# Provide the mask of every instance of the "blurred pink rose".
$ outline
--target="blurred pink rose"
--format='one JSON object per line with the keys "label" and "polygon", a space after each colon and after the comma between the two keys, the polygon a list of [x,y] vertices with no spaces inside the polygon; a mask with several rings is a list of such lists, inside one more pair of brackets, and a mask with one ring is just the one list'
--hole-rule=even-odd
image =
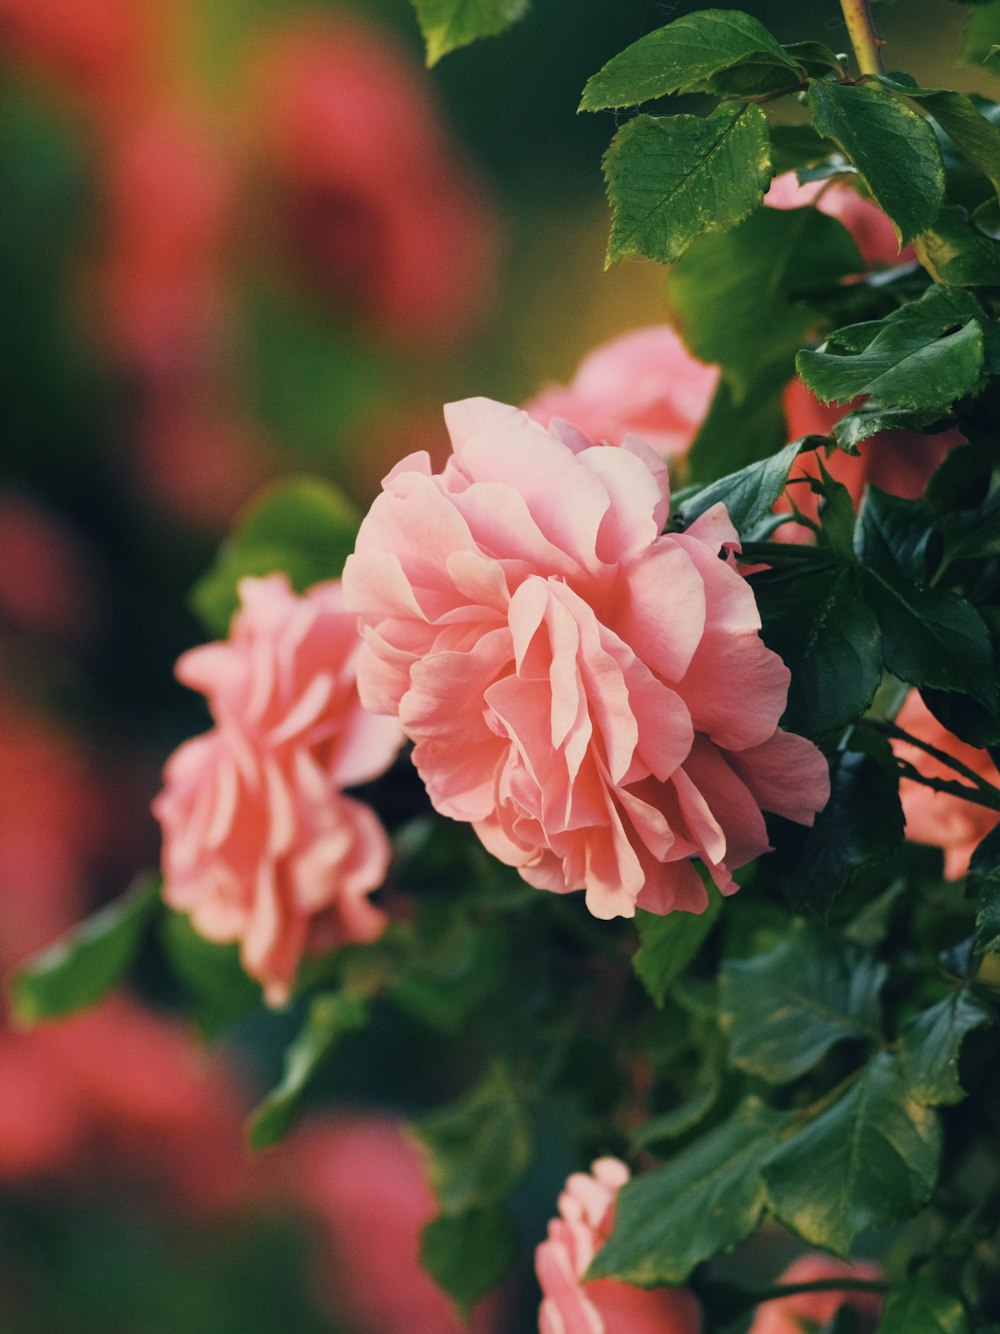
{"label": "blurred pink rose", "polygon": [[588,1266],[612,1232],[617,1192],[629,1180],[629,1169],[620,1160],[608,1157],[593,1162],[590,1176],[579,1172],[570,1176],[559,1199],[559,1217],[549,1223],[547,1239],[536,1248],[536,1271],[543,1294],[539,1320],[540,1334],[699,1334],[701,1322],[697,1299],[686,1289],[643,1290],[608,1278],[583,1282]]}
{"label": "blurred pink rose", "polygon": [[781,209],[801,208],[813,204],[822,212],[840,221],[852,236],[866,265],[870,267],[906,263],[915,258],[911,247],[901,253],[893,226],[886,215],[872,202],[862,197],[849,185],[841,181],[818,181],[799,184],[795,171],[789,171],[774,178],[764,200],[766,205]]}
{"label": "blurred pink rose", "polygon": [[[284,1191],[311,1211],[323,1229],[325,1245],[314,1266],[317,1290],[333,1315],[346,1319],[359,1334],[459,1334],[464,1329],[446,1297],[419,1265],[419,1232],[438,1212],[423,1173],[420,1154],[404,1137],[400,1125],[388,1117],[358,1114],[313,1118],[276,1151],[275,1160]],[[488,1297],[477,1309],[468,1334],[501,1334],[497,1299]]]}
{"label": "blurred pink rose", "polygon": [[637,905],[655,912],[704,909],[707,894],[690,858],[700,857],[725,893],[737,889],[731,871],[769,848],[762,809],[809,824],[829,795],[826,763],[811,742],[778,730],[790,674],[758,636],[760,621],[751,589],[718,552],[738,542],[723,506],[713,507],[683,534],[660,536],[669,506],[667,466],[635,435],[618,447],[595,445],[566,425],[544,429],[523,411],[477,398],[445,408],[454,451],[442,474],[432,475],[427,455],[410,455],[390,473],[362,526],[344,576],[348,605],[360,612],[365,642],[358,672],[362,701],[374,711],[397,715],[416,746],[413,758],[436,808],[451,818],[472,822],[486,847],[536,887],[564,892],[586,887],[588,908],[598,917],[633,916]]}
{"label": "blurred pink rose", "polygon": [[[843,1306],[851,1306],[861,1319],[860,1334],[871,1334],[879,1320],[884,1300],[880,1294],[872,1292],[852,1292],[844,1290],[800,1294],[773,1300],[760,1305],[748,1334],[807,1334],[830,1321]],[[877,1266],[862,1262],[852,1264],[820,1254],[807,1254],[794,1261],[780,1276],[777,1282],[785,1284],[797,1284],[829,1279],[846,1278],[878,1280],[884,1276]]]}
{"label": "blurred pink rose", "polygon": [[597,347],[582,360],[569,386],[550,385],[524,406],[527,413],[546,427],[554,417],[572,422],[592,440],[619,446],[628,434],[637,434],[665,458],[685,455],[708,410],[719,376],[719,367],[705,365],[688,352],[677,332],[666,324],[631,330]]}
{"label": "blurred pink rose", "polygon": [[[900,796],[906,822],[905,835],[912,841],[941,848],[944,852],[946,877],[952,880],[962,878],[967,872],[971,855],[977,845],[1000,820],[996,813],[947,793],[937,792],[913,780],[903,778],[900,783]],[[975,748],[953,735],[930,713],[917,691],[913,689],[908,696],[897,718],[898,725],[913,736],[952,756],[991,783],[1000,786],[1000,774],[986,750]],[[966,782],[959,774],[917,747],[894,739],[891,746],[898,759],[905,760],[926,776]]]}
{"label": "blurred pink rose", "polygon": [[152,807],[163,828],[164,895],[173,908],[190,913],[195,928],[209,939],[240,942],[244,967],[261,982],[271,1004],[287,998],[303,953],[350,941],[371,940],[383,930],[384,917],[367,896],[382,883],[391,853],[386,836],[371,808],[342,794],[341,789],[373,779],[387,768],[403,740],[396,724],[364,713],[358,698],[355,675],[360,644],[354,616],[345,610],[340,584],[331,580],[295,596],[284,574],[240,581],[241,608],[234,618],[229,640],[200,647],[182,656],[176,668],[180,681],[207,696],[217,726],[179,748],[165,767],[165,787]]}
{"label": "blurred pink rose", "polygon": [[104,612],[94,556],[82,536],[26,495],[8,487],[0,489],[0,626],[7,620],[18,630],[76,644],[89,638]]}
{"label": "blurred pink rose", "polygon": [[452,340],[484,313],[495,256],[495,224],[480,186],[448,137],[431,101],[423,72],[389,35],[370,22],[341,13],[325,22],[315,18],[271,32],[260,50],[247,127],[248,140],[273,178],[276,205],[293,252],[338,302],[392,338]]}

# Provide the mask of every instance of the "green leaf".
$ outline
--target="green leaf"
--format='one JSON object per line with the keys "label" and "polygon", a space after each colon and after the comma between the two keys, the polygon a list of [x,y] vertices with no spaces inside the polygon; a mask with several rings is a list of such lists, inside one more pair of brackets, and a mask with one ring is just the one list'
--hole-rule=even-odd
{"label": "green leaf", "polygon": [[934,132],[924,119],[880,87],[869,85],[837,84],[819,78],[810,84],[808,99],[817,132],[835,142],[854,166],[873,198],[894,225],[901,247],[932,225],[944,200],[945,179],[941,153]]}
{"label": "green leaf", "polygon": [[852,946],[839,943],[813,925],[795,923],[786,939],[770,952],[744,960],[725,962],[721,974],[721,1019],[730,1036],[729,1059],[734,1066],[774,1084],[789,1083],[813,1068],[835,1044],[846,1039],[878,1043],[882,1037],[879,995],[888,973],[886,966]]}
{"label": "green leaf", "polygon": [[641,1287],[683,1284],[697,1264],[742,1242],[756,1229],[764,1210],[764,1194],[759,1168],[787,1118],[755,1098],[747,1098],[729,1120],[688,1145],[669,1164],[634,1178],[618,1193],[614,1231],[589,1266],[588,1278],[613,1277]]}
{"label": "green leaf", "polygon": [[877,1334],[970,1334],[970,1327],[961,1298],[942,1289],[930,1274],[924,1272],[917,1274],[889,1293]]}
{"label": "green leaf", "polygon": [[800,441],[785,446],[775,454],[711,483],[686,500],[675,517],[682,527],[686,527],[715,504],[721,502],[725,504],[734,527],[741,533],[748,532],[767,516],[786,485],[789,472],[800,450]]}
{"label": "green leaf", "polygon": [[186,914],[170,911],[163,915],[161,937],[171,967],[194,999],[194,1020],[203,1038],[212,1040],[261,1004],[261,987],[242,968],[237,944],[225,945],[207,940],[196,931]]}
{"label": "green leaf", "polygon": [[818,134],[810,124],[790,124],[776,123],[771,126],[772,156],[775,176],[788,171],[813,166],[827,158],[835,151],[835,146]]}
{"label": "green leaf", "polygon": [[708,905],[702,914],[677,911],[662,916],[640,910],[636,912],[636,926],[641,944],[633,959],[633,969],[658,1007],[663,1005],[671,982],[690,964],[717,919],[722,900],[718,893],[710,891]]}
{"label": "green leaf", "polygon": [[941,408],[924,409],[917,411],[868,404],[848,413],[833,425],[833,435],[838,445],[847,452],[856,453],[858,446],[875,435],[888,430],[901,430],[933,434],[950,424]]}
{"label": "green leaf", "polygon": [[766,116],[758,107],[722,104],[705,119],[692,116],[660,117],[638,116],[620,128],[604,158],[604,173],[613,216],[606,266],[630,254],[640,254],[668,264],[679,258],[694,238],[702,233],[727,231],[759,206],[770,177],[769,142]]}
{"label": "green leaf", "polygon": [[813,572],[797,568],[768,570],[751,577],[762,618],[762,636],[766,644],[780,655],[792,673],[783,727],[817,737],[841,728],[858,718],[869,706],[883,674],[878,621],[859,591],[854,569],[824,566]]}
{"label": "green leaf", "polygon": [[992,643],[988,629],[973,605],[956,595],[936,589],[924,589],[897,576],[866,566],[862,571],[863,589],[878,619],[885,667],[901,680],[911,684],[965,693],[988,709],[995,708],[997,694]]}
{"label": "green leaf", "polygon": [[1000,130],[986,118],[969,98],[961,93],[952,91],[922,89],[900,81],[890,75],[880,76],[880,83],[893,93],[916,102],[929,113],[965,157],[988,178],[996,191],[1000,194]]}
{"label": "green leaf", "polygon": [[675,92],[746,91],[747,87],[719,86],[712,77],[739,66],[745,75],[766,80],[760,92],[800,81],[806,75],[803,66],[793,61],[759,21],[738,10],[709,9],[685,16],[639,39],[609,61],[585,86],[579,109],[590,111],[631,106]]}
{"label": "green leaf", "polygon": [[838,79],[844,77],[845,71],[837,54],[827,45],[818,41],[808,40],[785,45],[784,49],[787,56],[803,66],[810,77],[818,78],[831,73]]}
{"label": "green leaf", "polygon": [[439,912],[429,907],[420,915],[417,931],[409,942],[407,967],[391,992],[391,998],[397,1006],[444,1033],[456,1033],[478,1006],[501,985],[507,961],[508,934],[501,929],[482,926],[449,908]]}
{"label": "green leaf", "polygon": [[890,576],[922,582],[926,575],[927,548],[936,526],[936,516],[932,506],[923,501],[904,500],[868,485],[863,498],[855,538],[855,549],[859,559],[873,568]]}
{"label": "green leaf", "polygon": [[503,1206],[495,1205],[468,1211],[462,1214],[435,1218],[423,1228],[420,1240],[420,1260],[423,1267],[435,1281],[455,1302],[463,1317],[467,1317],[480,1298],[499,1285],[512,1269],[518,1256],[518,1230],[508,1211]]}
{"label": "green leaf", "polygon": [[146,928],[160,901],[160,879],[154,875],[141,878],[126,895],[102,908],[21,966],[12,978],[10,990],[13,1019],[19,1026],[28,1026],[71,1014],[97,1003],[122,980],[139,951]]}
{"label": "green leaf", "polygon": [[957,1104],[967,1096],[958,1079],[958,1064],[961,1047],[966,1035],[975,1028],[991,1022],[991,1016],[966,988],[959,988],[943,1000],[909,1019],[902,1029],[899,1050],[910,1092],[917,1102],[928,1107]]}
{"label": "green leaf", "polygon": [[975,948],[978,954],[1000,954],[1000,826],[996,826],[978,845],[971,856],[967,882],[967,893],[978,900],[976,921],[977,931]]}
{"label": "green leaf", "polygon": [[818,545],[828,549],[842,561],[853,562],[854,550],[854,537],[857,517],[852,497],[846,486],[831,476],[820,454],[817,459],[820,478],[810,478],[811,489],[821,497],[818,510],[820,529],[818,536]]}
{"label": "green leaf", "polygon": [[302,476],[280,481],[253,500],[237,521],[234,531],[221,548],[213,566],[196,585],[191,596],[192,605],[210,634],[226,636],[231,616],[238,606],[237,586],[241,578],[284,571],[295,589],[300,592],[317,581],[339,577],[356,538],[360,518],[351,503],[333,486],[317,478]]}
{"label": "green leaf", "polygon": [[429,1153],[427,1173],[443,1214],[456,1215],[502,1200],[526,1169],[532,1156],[532,1126],[520,1095],[504,1067],[496,1065],[477,1086],[457,1101],[412,1123],[411,1131]]}
{"label": "green leaf", "polygon": [[258,1151],[275,1144],[286,1135],[294,1123],[302,1096],[320,1064],[339,1040],[345,1035],[363,1029],[368,1021],[368,1007],[360,997],[344,992],[319,995],[312,1001],[305,1024],[285,1053],[285,1064],[282,1080],[259,1104],[249,1119],[247,1127],[248,1143],[253,1150]]}
{"label": "green leaf", "polygon": [[679,1106],[658,1115],[641,1127],[632,1135],[631,1144],[635,1151],[643,1150],[654,1144],[680,1137],[699,1124],[715,1105],[720,1092],[718,1084],[709,1084],[694,1094]]}
{"label": "green leaf", "polygon": [[985,233],[978,227],[964,208],[948,205],[941,210],[933,226],[916,239],[915,246],[920,262],[937,283],[961,287],[1000,286],[1000,242]]}
{"label": "green leaf", "polygon": [[732,469],[765,459],[778,452],[787,442],[787,431],[783,406],[783,397],[788,378],[785,366],[779,366],[776,373],[758,375],[746,393],[737,395],[725,376],[720,377],[711,403],[685,459],[688,476],[695,482],[706,482],[730,473]]}
{"label": "green leaf", "polygon": [[413,0],[422,34],[426,45],[427,64],[430,68],[447,53],[470,44],[481,38],[496,35],[506,30],[522,17],[528,10],[530,0]]}
{"label": "green leaf", "polygon": [[768,1202],[776,1217],[813,1245],[846,1257],[856,1236],[869,1228],[900,1223],[919,1210],[929,1197],[937,1180],[942,1138],[937,1113],[920,1105],[910,1094],[899,1060],[881,1052],[866,1068],[845,1095],[780,1144],[763,1167]]}
{"label": "green leaf", "polygon": [[990,2],[977,5],[970,16],[967,26],[960,57],[965,63],[986,65],[993,73],[997,72],[995,57],[997,44],[1000,44],[1000,0],[990,0]]}
{"label": "green leaf", "polygon": [[722,364],[738,401],[746,396],[763,373],[773,366],[786,380],[791,377],[794,354],[817,321],[815,298],[836,288],[842,278],[861,271],[864,266],[854,242],[842,224],[813,208],[785,210],[762,208],[740,226],[724,235],[698,238],[672,272],[668,284],[668,299],[674,319],[691,351],[703,361]]}

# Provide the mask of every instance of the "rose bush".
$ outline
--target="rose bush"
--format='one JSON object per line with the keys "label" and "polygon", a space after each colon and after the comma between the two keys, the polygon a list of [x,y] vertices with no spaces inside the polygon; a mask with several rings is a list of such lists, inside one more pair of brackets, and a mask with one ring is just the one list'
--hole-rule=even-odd
{"label": "rose bush", "polygon": [[[764,1303],[759,1307],[748,1334],[807,1334],[832,1320],[838,1311],[846,1306],[857,1314],[859,1334],[867,1334],[875,1328],[882,1310],[883,1297],[875,1292],[844,1290],[793,1294]],[[878,1280],[882,1278],[882,1272],[877,1266],[862,1262],[852,1264],[820,1254],[799,1256],[779,1277],[778,1283],[792,1285],[839,1278]]]}

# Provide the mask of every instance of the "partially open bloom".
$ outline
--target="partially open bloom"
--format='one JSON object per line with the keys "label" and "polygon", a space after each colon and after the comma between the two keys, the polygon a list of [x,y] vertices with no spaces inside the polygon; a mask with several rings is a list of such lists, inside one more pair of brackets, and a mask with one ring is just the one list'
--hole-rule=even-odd
{"label": "partially open bloom", "polygon": [[[884,1299],[879,1293],[844,1289],[791,1295],[764,1303],[759,1307],[748,1334],[810,1334],[831,1320],[843,1306],[852,1307],[859,1317],[859,1334],[868,1334],[875,1329],[881,1314]],[[779,1277],[778,1283],[793,1285],[838,1278],[877,1280],[883,1276],[878,1266],[862,1262],[853,1264],[821,1254],[808,1254],[794,1261]]]}
{"label": "partially open bloom", "polygon": [[207,645],[183,655],[176,666],[179,680],[207,695],[217,726],[211,731],[181,746],[166,765],[164,790],[153,804],[163,829],[164,895],[172,907],[190,913],[196,929],[211,940],[240,941],[244,967],[262,982],[270,1002],[286,999],[304,951],[377,937],[385,920],[367,897],[382,882],[389,860],[389,842],[371,808],[342,794],[343,788],[373,779],[387,768],[403,740],[395,723],[366,714],[358,700],[355,671],[359,642],[354,617],[345,610],[338,581],[318,584],[301,597],[292,592],[284,574],[240,582],[241,605],[227,642]]}
{"label": "partially open bloom", "polygon": [[639,328],[620,335],[594,349],[581,362],[569,386],[549,385],[526,405],[526,411],[545,427],[554,417],[570,421],[592,440],[618,445],[630,434],[637,434],[665,458],[683,456],[691,444],[707,412],[719,377],[719,367],[702,364],[687,350],[677,332],[667,324]]}
{"label": "partially open bloom", "polygon": [[536,1271],[543,1295],[539,1319],[540,1334],[698,1334],[701,1324],[697,1301],[687,1289],[664,1289],[647,1291],[610,1279],[582,1281],[591,1261],[609,1237],[613,1229],[616,1195],[629,1178],[629,1168],[618,1159],[607,1157],[593,1162],[590,1175],[582,1173],[571,1174],[559,1199],[559,1216],[549,1223],[547,1238],[536,1249]]}
{"label": "partially open bloom", "polygon": [[769,848],[762,809],[809,824],[829,795],[826,763],[811,742],[777,729],[787,694],[789,671],[759,638],[760,620],[751,588],[719,553],[739,541],[723,506],[715,505],[682,534],[660,535],[668,514],[669,484],[664,462],[637,436],[618,446],[593,446],[578,430],[556,423],[548,431],[517,409],[479,398],[445,408],[455,454],[436,476],[426,455],[412,455],[394,468],[364,522],[344,575],[347,603],[359,612],[366,644],[359,665],[360,698],[373,711],[397,715],[415,746],[413,757],[433,803],[445,816],[471,822],[487,848],[535,887],[564,892],[586,887],[588,908],[599,918],[705,907],[706,891],[690,859],[700,857],[724,893],[737,889],[731,871]]}
{"label": "partially open bloom", "polygon": [[[958,879],[966,874],[971,856],[977,845],[1000,820],[997,813],[948,793],[936,791],[914,780],[903,778],[900,783],[900,797],[906,822],[905,835],[913,841],[943,849],[945,874],[948,879]],[[1000,775],[988,752],[965,743],[951,733],[930,713],[917,691],[912,690],[897,718],[900,727],[915,737],[954,757],[984,779],[1000,787]],[[893,739],[892,746],[897,758],[906,761],[925,776],[967,783],[966,779],[919,747]]]}

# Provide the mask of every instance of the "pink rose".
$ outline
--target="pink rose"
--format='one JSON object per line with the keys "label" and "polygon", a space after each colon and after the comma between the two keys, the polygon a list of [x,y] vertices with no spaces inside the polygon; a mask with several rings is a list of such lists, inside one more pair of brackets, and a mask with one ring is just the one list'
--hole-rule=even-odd
{"label": "pink rose", "polygon": [[241,605],[227,642],[207,645],[183,655],[177,666],[178,679],[207,696],[217,726],[179,748],[165,768],[165,787],[152,806],[163,828],[164,896],[173,907],[189,913],[197,930],[211,940],[240,942],[244,967],[261,982],[271,1004],[286,1000],[304,952],[377,937],[385,917],[367,898],[382,883],[390,855],[388,840],[371,808],[342,794],[341,789],[370,780],[388,768],[403,739],[396,724],[366,714],[359,703],[355,675],[359,642],[354,616],[346,612],[339,581],[318,584],[301,597],[293,593],[284,574],[240,581]]}
{"label": "pink rose", "polygon": [[766,205],[781,209],[791,209],[814,205],[822,212],[840,221],[852,236],[866,265],[871,267],[907,263],[916,257],[909,246],[901,254],[893,226],[886,215],[873,203],[865,199],[847,184],[836,180],[799,183],[795,171],[789,171],[774,178],[764,200]]}
{"label": "pink rose", "polygon": [[583,1282],[590,1263],[612,1232],[617,1193],[630,1177],[629,1168],[618,1159],[606,1157],[592,1163],[592,1174],[571,1174],[558,1201],[559,1217],[549,1223],[547,1239],[536,1248],[536,1271],[543,1294],[539,1322],[540,1334],[699,1334],[701,1323],[697,1301],[687,1289],[643,1290],[609,1278]]}
{"label": "pink rose", "polygon": [[[938,792],[915,781],[905,778],[900,781],[900,796],[906,821],[905,834],[912,841],[941,848],[944,852],[946,877],[955,881],[966,874],[971,856],[977,845],[1000,820],[998,814],[948,793]],[[915,737],[954,757],[991,783],[1000,786],[1000,774],[986,750],[975,748],[953,735],[930,713],[917,691],[913,689],[907,697],[897,719],[899,726]],[[926,776],[961,782],[968,781],[920,748],[894,739],[891,745],[897,758],[906,761]]]}
{"label": "pink rose", "polygon": [[[773,1300],[759,1306],[748,1334],[807,1334],[832,1319],[844,1305],[853,1308],[860,1316],[862,1334],[870,1334],[878,1323],[884,1300],[880,1293],[840,1290],[799,1294]],[[884,1276],[877,1266],[862,1262],[853,1264],[820,1254],[807,1254],[794,1261],[781,1275],[777,1281],[784,1284],[801,1284],[828,1279],[846,1278],[878,1280]]]}
{"label": "pink rose", "polygon": [[778,729],[790,673],[759,638],[759,617],[751,588],[718,553],[738,542],[723,505],[714,506],[683,534],[660,535],[668,514],[669,484],[665,464],[635,435],[618,447],[594,445],[565,423],[545,429],[515,408],[476,398],[445,408],[455,454],[436,476],[426,455],[410,455],[390,473],[362,526],[344,577],[347,603],[360,613],[365,641],[358,686],[367,708],[397,716],[416,745],[412,756],[436,808],[448,817],[471,822],[487,848],[535,887],[564,892],[586,887],[588,908],[600,917],[704,908],[707,893],[690,859],[700,857],[725,893],[737,889],[731,871],[769,848],[762,809],[808,824],[829,796],[826,764],[812,743]]}
{"label": "pink rose", "polygon": [[592,439],[619,446],[628,434],[636,433],[665,458],[685,455],[707,412],[719,378],[719,367],[702,364],[687,350],[677,332],[667,325],[656,325],[629,331],[597,347],[582,360],[569,386],[549,386],[527,404],[525,410],[545,427],[554,418],[570,421]]}

